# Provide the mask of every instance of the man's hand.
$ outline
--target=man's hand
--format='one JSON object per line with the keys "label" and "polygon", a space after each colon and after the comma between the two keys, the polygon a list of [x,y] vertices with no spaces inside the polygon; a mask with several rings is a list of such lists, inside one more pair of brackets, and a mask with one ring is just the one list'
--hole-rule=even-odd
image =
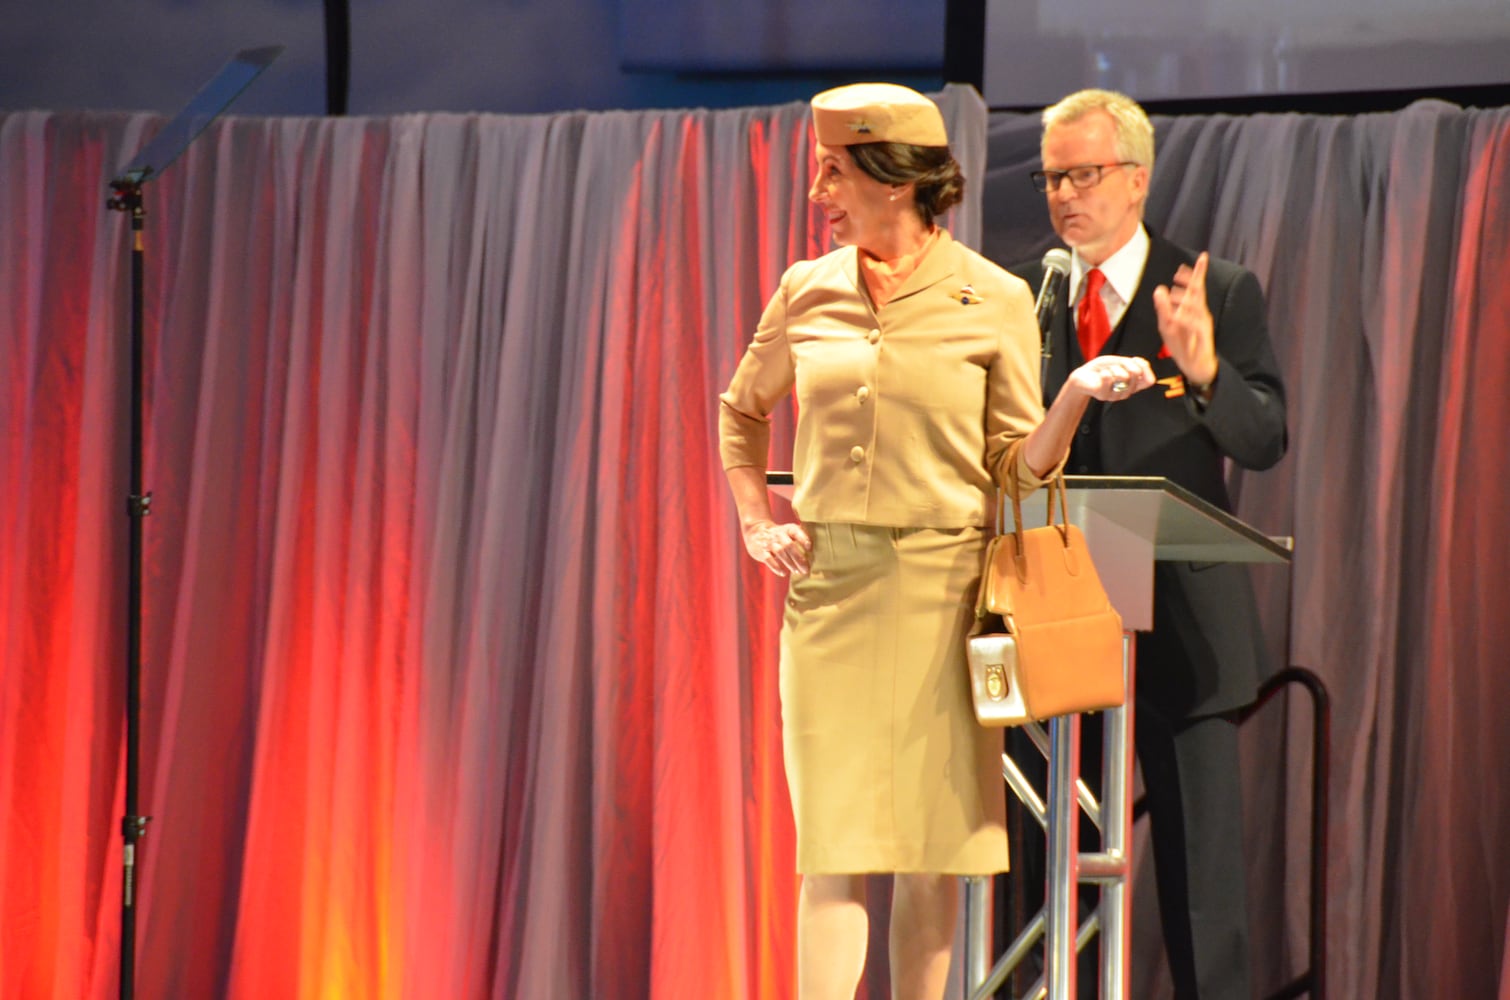
{"label": "man's hand", "polygon": [[1205,284],[1209,254],[1202,252],[1193,267],[1181,265],[1174,276],[1173,287],[1159,286],[1152,292],[1159,332],[1170,355],[1189,383],[1208,385],[1215,380],[1218,365],[1214,342],[1214,325],[1207,303]]}

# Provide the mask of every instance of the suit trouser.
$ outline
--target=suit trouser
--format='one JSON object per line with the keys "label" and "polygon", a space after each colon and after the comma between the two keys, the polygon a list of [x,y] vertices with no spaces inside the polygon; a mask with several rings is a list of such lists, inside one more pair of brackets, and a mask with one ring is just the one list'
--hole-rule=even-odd
{"label": "suit trouser", "polygon": [[[1142,773],[1155,865],[1155,878],[1165,949],[1177,1000],[1251,1000],[1237,723],[1231,714],[1170,722],[1152,705],[1139,700],[1135,720],[1135,749]],[[1022,892],[1024,911],[1029,915],[1042,905],[1045,867],[1043,838],[1031,833],[1013,844],[1012,892]],[[1081,774],[1094,791],[1100,787],[1101,727],[1099,715],[1082,719]],[[1024,736],[1014,733],[1010,738],[1011,753],[1042,788],[1043,760]],[[1095,948],[1088,947],[1076,970],[1080,998],[1096,996]],[[1081,850],[1097,850],[1098,838],[1089,821],[1082,821]],[[1088,886],[1081,892],[1082,919],[1095,904],[1097,889]]]}

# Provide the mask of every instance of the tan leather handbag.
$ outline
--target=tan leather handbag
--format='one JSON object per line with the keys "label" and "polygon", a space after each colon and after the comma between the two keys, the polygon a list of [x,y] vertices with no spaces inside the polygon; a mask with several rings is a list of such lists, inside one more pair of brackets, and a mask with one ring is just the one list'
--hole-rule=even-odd
{"label": "tan leather handbag", "polygon": [[[1062,473],[1048,482],[1048,525],[1024,531],[1015,477],[1009,477],[1015,531],[993,538],[987,549],[977,604],[978,619],[999,615],[1003,630],[991,630],[968,639],[967,656],[975,714],[982,725],[1006,726],[1073,713],[1101,710],[1121,705],[1126,700],[1121,618],[1109,602],[1079,527],[1068,523]],[[1053,518],[1057,499],[1059,523]]]}

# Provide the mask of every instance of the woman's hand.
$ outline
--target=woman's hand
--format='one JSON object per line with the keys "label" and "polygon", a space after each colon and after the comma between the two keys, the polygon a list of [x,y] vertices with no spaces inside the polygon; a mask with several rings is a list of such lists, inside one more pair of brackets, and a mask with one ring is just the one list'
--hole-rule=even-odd
{"label": "woman's hand", "polygon": [[1072,371],[1047,411],[1044,420],[1027,436],[1020,455],[1032,474],[1041,479],[1062,462],[1068,453],[1077,428],[1092,398],[1111,403],[1119,402],[1155,384],[1155,379],[1147,359],[1138,357],[1100,356]]}
{"label": "woman's hand", "polygon": [[1089,396],[1104,402],[1119,402],[1155,384],[1155,378],[1147,360],[1140,357],[1100,356],[1084,364],[1069,374],[1067,384]]}
{"label": "woman's hand", "polygon": [[749,556],[779,577],[806,575],[809,569],[808,554],[811,550],[811,542],[799,523],[777,523],[766,519],[743,525],[743,538]]}

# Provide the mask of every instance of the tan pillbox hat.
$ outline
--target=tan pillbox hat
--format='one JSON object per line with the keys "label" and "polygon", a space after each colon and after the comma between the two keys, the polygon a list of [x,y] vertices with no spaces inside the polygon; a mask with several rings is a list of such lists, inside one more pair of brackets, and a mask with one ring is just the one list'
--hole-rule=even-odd
{"label": "tan pillbox hat", "polygon": [[841,146],[874,142],[895,142],[923,146],[948,146],[948,139],[942,116],[935,103],[922,94],[904,86],[882,83],[851,84],[825,91],[812,98],[813,121],[819,143],[828,146]]}

